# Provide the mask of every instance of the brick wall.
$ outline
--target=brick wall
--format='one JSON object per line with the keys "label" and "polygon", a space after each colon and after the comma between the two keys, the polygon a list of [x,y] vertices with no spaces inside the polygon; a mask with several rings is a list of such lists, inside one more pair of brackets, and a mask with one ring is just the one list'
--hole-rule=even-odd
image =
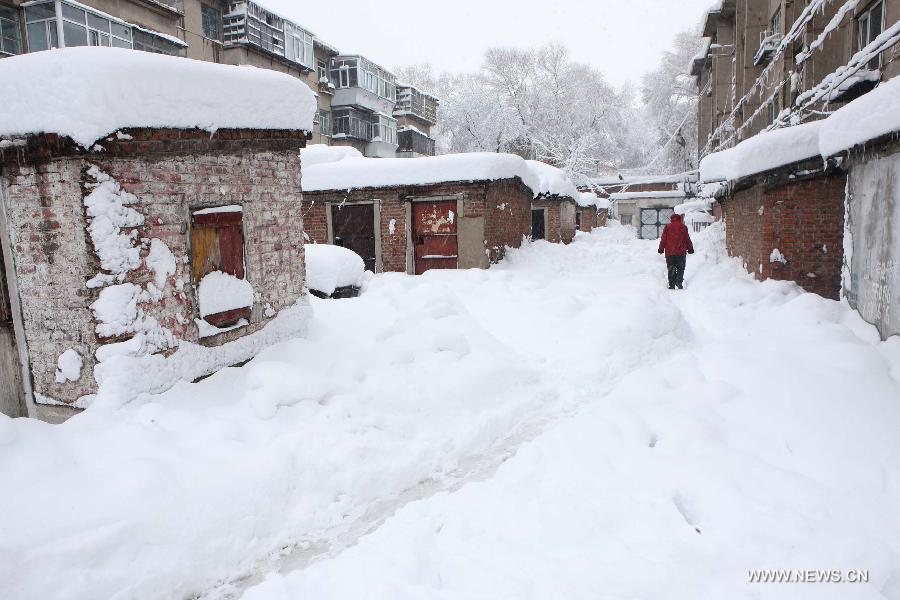
{"label": "brick wall", "polygon": [[[385,272],[407,272],[407,198],[450,197],[462,197],[464,209],[463,218],[484,218],[484,247],[488,248],[491,262],[501,260],[505,246],[518,247],[524,235],[529,235],[531,190],[517,179],[490,182],[446,183],[431,185],[360,189],[345,191],[320,191],[304,193],[304,213],[305,230],[311,242],[328,244],[327,225],[327,209],[332,204],[379,201],[383,268]],[[394,221],[392,234],[390,221]]]}
{"label": "brick wall", "polygon": [[597,211],[595,207],[591,206],[587,207],[578,207],[577,209],[580,213],[580,225],[579,230],[583,232],[591,232],[593,228],[597,226]]}
{"label": "brick wall", "polygon": [[608,209],[600,209],[597,214],[597,227],[607,227],[608,213],[609,213]]}
{"label": "brick wall", "polygon": [[576,204],[571,200],[562,200],[558,198],[543,198],[532,201],[533,208],[544,208],[547,212],[547,229],[545,233],[546,240],[553,243],[570,243],[574,238],[576,229],[575,220]]}
{"label": "brick wall", "polygon": [[530,235],[531,225],[531,201],[534,193],[519,180],[519,178],[488,182],[486,196],[485,240],[491,263],[495,263],[503,258],[506,247],[519,248],[524,236]]}
{"label": "brick wall", "polygon": [[[757,181],[752,186],[732,192],[723,205],[726,228],[726,243],[730,255],[741,257],[746,268],[760,280],[773,279],[794,281],[808,291],[833,299],[838,299],[841,283],[840,276],[843,257],[842,246],[846,176],[842,173],[831,173],[797,181]],[[775,248],[784,256],[785,262],[771,262],[770,257]]]}
{"label": "brick wall", "polygon": [[[268,321],[268,306],[277,311],[293,304],[301,295],[304,281],[303,244],[298,149],[304,144],[302,132],[235,131],[223,130],[211,137],[208,132],[169,130],[128,130],[131,139],[109,139],[99,142],[105,152],[82,153],[67,139],[49,135],[29,138],[25,148],[0,158],[8,202],[8,235],[13,249],[35,392],[67,404],[97,391],[92,369],[94,352],[107,340],[98,339],[89,305],[97,299],[101,289],[87,289],[86,282],[101,272],[99,262],[86,229],[87,223],[83,201],[93,180],[86,172],[94,164],[138,199],[132,207],[145,217],[145,225],[134,229],[144,259],[152,238],[164,241],[178,261],[176,274],[168,279],[161,301],[139,305],[146,315],[154,317],[178,339],[215,346],[257,331]],[[189,261],[190,209],[232,204],[242,204],[246,277],[258,295],[249,326],[200,341],[194,319],[199,317]],[[72,347],[86,360],[79,381],[60,384],[55,381],[56,358]],[[152,275],[143,264],[128,273],[126,281],[144,287]]]}

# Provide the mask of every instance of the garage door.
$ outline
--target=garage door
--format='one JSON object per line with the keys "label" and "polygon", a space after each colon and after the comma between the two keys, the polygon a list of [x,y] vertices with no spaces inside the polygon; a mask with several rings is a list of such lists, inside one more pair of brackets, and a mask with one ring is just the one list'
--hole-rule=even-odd
{"label": "garage door", "polygon": [[415,261],[415,274],[421,274],[430,269],[456,269],[458,264],[457,215],[457,201],[419,202],[413,202],[413,226]]}

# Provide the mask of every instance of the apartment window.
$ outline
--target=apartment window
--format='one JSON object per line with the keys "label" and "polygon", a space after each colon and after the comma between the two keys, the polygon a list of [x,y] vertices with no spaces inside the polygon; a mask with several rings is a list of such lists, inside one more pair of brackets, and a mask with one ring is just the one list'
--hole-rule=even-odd
{"label": "apartment window", "polygon": [[397,144],[397,122],[393,118],[382,115],[377,115],[372,126],[372,137],[373,141],[380,141],[389,144]]}
{"label": "apartment window", "polygon": [[[241,206],[227,206],[210,209],[196,210],[191,216],[191,258],[193,282],[197,287],[206,275],[217,271],[231,275],[239,279],[245,279],[243,224],[242,219],[243,214]],[[239,320],[250,316],[250,307],[204,316],[206,321],[217,327],[226,327],[236,324]]]}
{"label": "apartment window", "polygon": [[204,36],[209,39],[218,41],[222,41],[222,25],[223,21],[221,11],[216,7],[205,4],[201,4],[201,11],[202,27]]}
{"label": "apartment window", "polygon": [[53,3],[42,4],[30,6],[25,9],[26,29],[28,47],[29,53],[58,47],[55,9]]}
{"label": "apartment window", "polygon": [[318,112],[318,118],[320,126],[320,134],[324,136],[328,136],[332,135],[332,116],[330,111],[321,108]]}
{"label": "apartment window", "polygon": [[[858,39],[859,51],[874,41],[883,31],[883,2],[880,0],[873,4],[857,17]],[[869,62],[868,68],[875,71],[881,67],[881,55],[879,54]]]}
{"label": "apartment window", "polygon": [[15,9],[0,6],[0,54],[20,54],[22,51],[22,41],[18,15]]}
{"label": "apartment window", "polygon": [[332,116],[333,135],[338,136],[338,135],[350,137],[367,141],[371,141],[373,136],[372,134],[373,126],[371,119],[371,115],[354,109],[342,109],[333,111]]}
{"label": "apartment window", "polygon": [[302,65],[307,67],[312,68],[314,64],[313,51],[313,36],[308,32],[288,22],[285,22],[285,56],[289,59]]}
{"label": "apartment window", "polygon": [[321,83],[328,81],[328,66],[326,61],[322,60],[317,60],[317,71],[318,81]]}
{"label": "apartment window", "polygon": [[783,17],[780,5],[770,20],[770,33],[779,36],[783,35]]}
{"label": "apartment window", "polygon": [[[100,13],[96,13],[77,6],[61,2],[60,9],[62,16],[62,42],[66,47],[83,46],[108,46],[141,50],[174,55],[183,54],[183,47],[168,39]],[[55,48],[60,45],[54,2],[48,2],[27,7],[25,11],[28,51],[33,52]]]}

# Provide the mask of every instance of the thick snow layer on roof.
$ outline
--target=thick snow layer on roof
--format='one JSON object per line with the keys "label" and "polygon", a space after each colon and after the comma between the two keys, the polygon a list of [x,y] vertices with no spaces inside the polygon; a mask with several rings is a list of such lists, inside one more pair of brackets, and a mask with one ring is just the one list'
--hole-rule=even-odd
{"label": "thick snow layer on roof", "polygon": [[654,199],[661,199],[682,198],[686,196],[684,191],[674,190],[676,191],[659,191],[637,192],[630,192],[614,193],[609,196],[610,200],[618,201],[623,200]]}
{"label": "thick snow layer on roof", "polygon": [[[302,187],[305,192],[434,184],[446,182],[471,181],[490,181],[519,177],[533,192],[535,196],[540,194],[541,185],[539,180],[521,157],[509,154],[491,153],[466,153],[417,158],[367,158],[350,156],[337,146],[314,151],[312,165],[307,163],[308,149],[302,155],[303,170]],[[344,156],[335,160],[328,160],[328,153]]]}
{"label": "thick snow layer on roof", "polygon": [[599,198],[595,193],[589,192],[578,192],[575,198],[576,203],[581,207],[597,206]]}
{"label": "thick snow layer on roof", "polygon": [[813,157],[819,155],[819,132],[822,122],[816,121],[796,126],[777,129],[759,134],[744,141],[732,148],[708,155],[700,162],[700,179],[704,182],[735,180]]}
{"label": "thick snow layer on roof", "polygon": [[829,116],[821,126],[818,149],[822,156],[827,157],[892,132],[900,131],[900,78],[896,78],[881,84],[877,88],[846,105]]}
{"label": "thick snow layer on roof", "polygon": [[576,199],[579,193],[575,185],[561,169],[540,161],[532,160],[526,160],[528,167],[539,181],[540,193],[545,194]]}
{"label": "thick snow layer on roof", "polygon": [[353,147],[345,146],[329,146],[322,144],[312,144],[301,150],[301,162],[304,169],[315,165],[338,162],[343,160],[363,158],[363,154]]}
{"label": "thick snow layer on roof", "polygon": [[238,67],[117,48],[79,47],[20,55],[0,61],[0,79],[4,87],[4,100],[0,105],[0,137],[44,133],[54,133],[70,137],[85,148],[121,128],[142,127],[200,128],[211,131],[222,128],[311,130],[316,106],[315,97],[305,84],[289,75],[247,66]]}
{"label": "thick snow layer on roof", "polygon": [[672,174],[648,175],[611,175],[589,179],[589,182],[594,185],[601,186],[634,185],[640,184],[669,183],[682,183],[695,182],[699,179],[696,171],[691,171],[682,173]]}

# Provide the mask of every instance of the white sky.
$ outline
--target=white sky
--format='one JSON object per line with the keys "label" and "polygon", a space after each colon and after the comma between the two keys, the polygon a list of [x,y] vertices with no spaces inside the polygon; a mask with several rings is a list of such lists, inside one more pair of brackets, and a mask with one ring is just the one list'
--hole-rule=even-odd
{"label": "white sky", "polygon": [[409,2],[350,0],[299,1],[295,0],[260,0],[261,4],[295,21],[344,53],[359,53],[389,69],[413,63],[429,62],[439,70],[467,71],[479,68],[483,51],[490,46],[510,46],[527,47],[554,41],[564,42],[575,60],[589,63],[602,71],[610,82],[618,86],[629,80],[638,83],[641,75],[654,68],[662,51],[668,48],[675,34],[697,23],[713,0],[421,0]]}

